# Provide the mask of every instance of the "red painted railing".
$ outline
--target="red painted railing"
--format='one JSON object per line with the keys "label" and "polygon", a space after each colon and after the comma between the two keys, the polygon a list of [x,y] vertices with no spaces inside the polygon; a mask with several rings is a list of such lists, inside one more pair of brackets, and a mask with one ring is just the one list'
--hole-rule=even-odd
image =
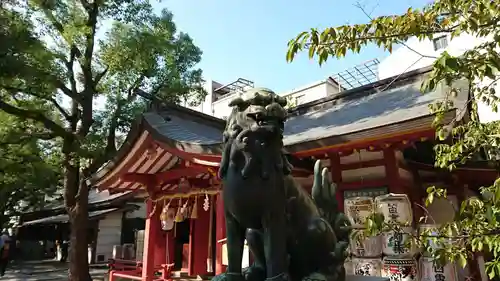
{"label": "red painted railing", "polygon": [[[108,264],[109,266],[109,281],[114,281],[118,278],[127,278],[133,280],[143,280],[142,275],[142,261],[129,260],[115,259],[110,259]],[[172,271],[175,264],[163,264],[155,268],[155,273],[159,273],[159,278],[153,278],[154,281],[172,281]]]}

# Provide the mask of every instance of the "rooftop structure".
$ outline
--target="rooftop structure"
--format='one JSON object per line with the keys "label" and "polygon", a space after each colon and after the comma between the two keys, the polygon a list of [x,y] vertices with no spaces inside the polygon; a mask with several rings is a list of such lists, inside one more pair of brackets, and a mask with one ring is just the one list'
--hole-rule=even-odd
{"label": "rooftop structure", "polygon": [[370,84],[378,80],[377,74],[379,63],[380,63],[378,59],[373,59],[345,70],[336,74],[331,77],[340,84],[343,90],[348,90]]}
{"label": "rooftop structure", "polygon": [[244,91],[254,87],[254,82],[243,78],[239,78],[235,81],[215,89],[214,92],[213,90],[214,94],[213,102],[216,102],[218,99],[227,95],[244,92]]}
{"label": "rooftop structure", "polygon": [[[278,94],[288,97],[291,108],[297,106],[321,99],[355,88],[377,81],[377,68],[379,63],[378,59],[374,59],[348,69],[321,80],[302,86],[298,87],[286,92]],[[205,88],[208,94],[203,102],[199,105],[195,106],[191,106],[187,103],[183,106],[223,119],[229,115],[229,109],[228,104],[234,97],[240,94],[244,91],[254,87],[254,82],[244,78],[240,78],[230,83],[223,85],[214,81],[208,81]]]}

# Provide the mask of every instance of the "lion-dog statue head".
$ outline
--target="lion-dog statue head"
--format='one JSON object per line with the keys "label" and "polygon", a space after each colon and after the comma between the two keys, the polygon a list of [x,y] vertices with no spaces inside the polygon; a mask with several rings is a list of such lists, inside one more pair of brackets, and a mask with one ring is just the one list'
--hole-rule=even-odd
{"label": "lion-dog statue head", "polygon": [[[223,136],[223,141],[225,146],[219,175],[222,179],[230,165],[241,163],[240,167],[245,178],[254,167],[254,159],[256,164],[262,166],[262,176],[265,178],[272,167],[266,167],[267,163],[283,170],[285,174],[290,173],[290,165],[282,152],[283,144],[282,140],[284,131],[284,126],[287,116],[287,111],[285,107],[287,103],[286,99],[277,95],[271,90],[264,88],[255,88],[247,91],[240,96],[232,100],[229,104],[232,108],[231,113],[227,120],[226,127]],[[269,158],[264,160],[262,157]]]}

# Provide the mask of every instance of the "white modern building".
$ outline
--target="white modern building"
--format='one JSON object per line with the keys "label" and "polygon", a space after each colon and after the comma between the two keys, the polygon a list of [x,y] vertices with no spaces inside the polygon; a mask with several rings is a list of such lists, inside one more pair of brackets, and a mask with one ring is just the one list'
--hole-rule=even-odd
{"label": "white modern building", "polygon": [[[440,56],[446,50],[451,56],[460,56],[465,52],[491,39],[489,38],[479,38],[466,34],[453,38],[448,34],[435,37],[433,40],[423,40],[421,41],[416,38],[412,38],[406,42],[404,46],[401,46],[386,58],[380,62],[378,70],[378,80],[396,76],[400,74],[432,65],[436,58]],[[478,107],[480,120],[483,122],[488,122],[500,120],[500,114],[492,111],[489,106],[479,102]],[[484,81],[480,84],[487,85],[492,81]],[[497,93],[500,93],[500,86],[496,86]]]}
{"label": "white modern building", "polygon": [[[377,81],[377,68],[379,61],[375,59],[349,69],[326,78],[307,85],[298,87],[286,92],[278,94],[287,98],[291,107],[297,106],[337,94],[344,91],[371,83]],[[204,100],[195,106],[190,105],[190,101],[187,101],[182,105],[188,108],[210,115],[223,119],[228,117],[231,110],[228,105],[231,100],[240,95],[246,90],[254,87],[254,82],[243,78],[238,78],[237,80],[225,85],[212,80],[205,80],[204,88],[208,93]]]}

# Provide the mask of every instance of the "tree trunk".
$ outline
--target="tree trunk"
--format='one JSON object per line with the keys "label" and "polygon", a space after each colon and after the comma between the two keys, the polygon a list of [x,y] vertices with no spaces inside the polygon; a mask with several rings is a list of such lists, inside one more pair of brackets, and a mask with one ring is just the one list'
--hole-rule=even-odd
{"label": "tree trunk", "polygon": [[88,252],[87,230],[88,222],[88,190],[86,184],[82,181],[78,198],[74,208],[68,212],[70,218],[71,230],[69,257],[69,280],[74,281],[90,281],[91,279],[89,275]]}
{"label": "tree trunk", "polygon": [[63,164],[64,166],[64,193],[65,203],[69,218],[71,229],[70,235],[69,260],[69,281],[91,281],[89,270],[87,248],[88,202],[88,188],[84,180],[80,175],[80,169],[79,160],[75,155],[72,148],[75,144],[74,139],[65,139],[63,146],[64,158]]}

